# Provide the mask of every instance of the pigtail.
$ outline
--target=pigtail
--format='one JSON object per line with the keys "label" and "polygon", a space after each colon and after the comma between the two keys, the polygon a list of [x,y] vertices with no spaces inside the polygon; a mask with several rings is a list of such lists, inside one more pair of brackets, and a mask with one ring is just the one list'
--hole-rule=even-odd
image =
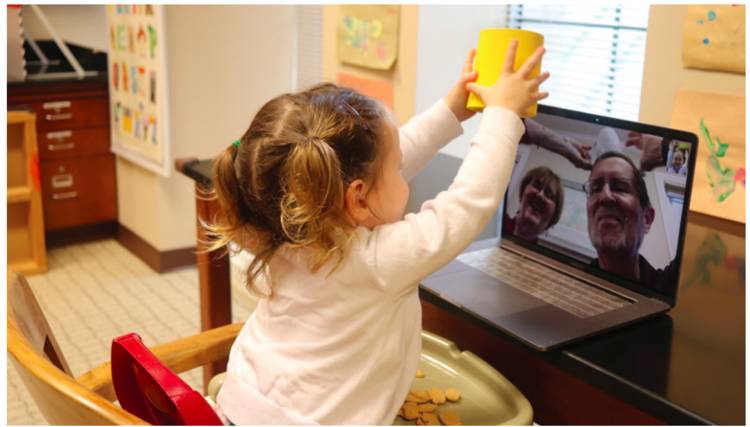
{"label": "pigtail", "polygon": [[239,199],[239,185],[233,165],[237,148],[230,144],[215,160],[213,166],[213,198],[217,200],[219,207],[219,214],[211,220],[211,224],[203,224],[209,231],[210,241],[204,243],[210,252],[224,247],[227,243],[235,238],[241,225],[240,220],[240,213],[237,207]]}
{"label": "pigtail", "polygon": [[337,243],[335,228],[346,222],[344,212],[344,183],[339,159],[334,149],[325,141],[316,137],[306,137],[304,140],[294,145],[285,164],[283,175],[287,177],[283,185],[283,197],[281,201],[281,210],[280,223],[286,238],[293,246],[302,247],[314,244],[330,248],[339,248],[315,255],[310,263],[311,270],[316,271],[342,248]]}
{"label": "pigtail", "polygon": [[239,148],[233,144],[223,151],[215,160],[213,166],[213,189],[215,197],[219,205],[219,212],[212,220],[210,224],[202,224],[208,231],[209,241],[205,242],[208,252],[224,248],[228,251],[228,242],[235,242],[240,247],[251,251],[255,256],[247,271],[247,282],[251,291],[258,295],[270,296],[270,291],[261,289],[256,285],[256,280],[263,271],[265,266],[280,245],[269,238],[268,233],[263,231],[254,225],[253,213],[247,203],[239,173],[235,166]]}

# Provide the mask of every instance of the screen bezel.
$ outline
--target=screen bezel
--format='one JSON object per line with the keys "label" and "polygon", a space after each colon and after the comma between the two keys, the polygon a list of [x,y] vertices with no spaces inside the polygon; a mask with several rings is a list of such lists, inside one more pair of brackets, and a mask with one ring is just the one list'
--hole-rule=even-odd
{"label": "screen bezel", "polygon": [[[677,251],[674,259],[676,271],[673,295],[666,295],[653,290],[636,282],[607,272],[586,264],[550,249],[527,241],[510,234],[503,228],[501,234],[501,239],[507,239],[519,245],[532,251],[554,259],[572,267],[594,275],[647,296],[661,300],[673,307],[676,301],[680,280],[680,274],[686,229],[696,163],[698,155],[698,138],[694,133],[647,124],[619,119],[539,104],[538,113],[550,115],[632,131],[654,135],[691,144],[691,152],[696,154],[689,156],[685,190],[685,196],[679,231]],[[507,216],[509,187],[505,192],[501,222]]]}

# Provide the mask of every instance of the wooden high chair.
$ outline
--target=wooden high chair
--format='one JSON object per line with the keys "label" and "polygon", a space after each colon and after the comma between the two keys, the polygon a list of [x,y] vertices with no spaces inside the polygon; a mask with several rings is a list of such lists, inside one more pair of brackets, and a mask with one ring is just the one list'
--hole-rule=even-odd
{"label": "wooden high chair", "polygon": [[[112,383],[110,362],[103,364],[77,378],[73,377],[40,307],[24,277],[9,271],[8,278],[7,320],[8,324],[8,352],[21,378],[46,420],[51,424],[74,425],[121,425],[148,424],[144,421],[112,403],[116,398]],[[227,357],[232,343],[242,327],[242,323],[236,323],[151,348],[152,352],[168,367],[177,374]]]}

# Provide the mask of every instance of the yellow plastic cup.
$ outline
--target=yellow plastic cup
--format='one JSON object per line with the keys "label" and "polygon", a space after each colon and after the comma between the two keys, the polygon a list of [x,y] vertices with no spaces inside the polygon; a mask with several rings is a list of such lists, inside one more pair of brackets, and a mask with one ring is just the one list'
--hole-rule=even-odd
{"label": "yellow plastic cup", "polygon": [[[492,86],[498,80],[511,40],[518,40],[517,52],[515,57],[514,70],[519,69],[538,47],[543,46],[544,39],[543,35],[532,31],[518,29],[496,28],[488,28],[480,31],[474,67],[478,74],[476,83],[486,86]],[[467,108],[472,111],[481,112],[485,107],[479,96],[470,92],[467,103]],[[535,117],[537,112],[537,104],[535,103],[520,116],[525,117]],[[541,69],[541,61],[531,72],[530,79],[538,76]]]}

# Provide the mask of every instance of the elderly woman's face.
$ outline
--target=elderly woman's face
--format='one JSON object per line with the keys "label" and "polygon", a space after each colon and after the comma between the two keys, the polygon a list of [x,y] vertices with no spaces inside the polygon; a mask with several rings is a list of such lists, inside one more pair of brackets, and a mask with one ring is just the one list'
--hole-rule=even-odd
{"label": "elderly woman's face", "polygon": [[556,195],[555,191],[549,184],[545,185],[535,179],[525,187],[521,196],[521,206],[517,220],[518,234],[527,238],[535,238],[545,230],[552,220],[556,207]]}

